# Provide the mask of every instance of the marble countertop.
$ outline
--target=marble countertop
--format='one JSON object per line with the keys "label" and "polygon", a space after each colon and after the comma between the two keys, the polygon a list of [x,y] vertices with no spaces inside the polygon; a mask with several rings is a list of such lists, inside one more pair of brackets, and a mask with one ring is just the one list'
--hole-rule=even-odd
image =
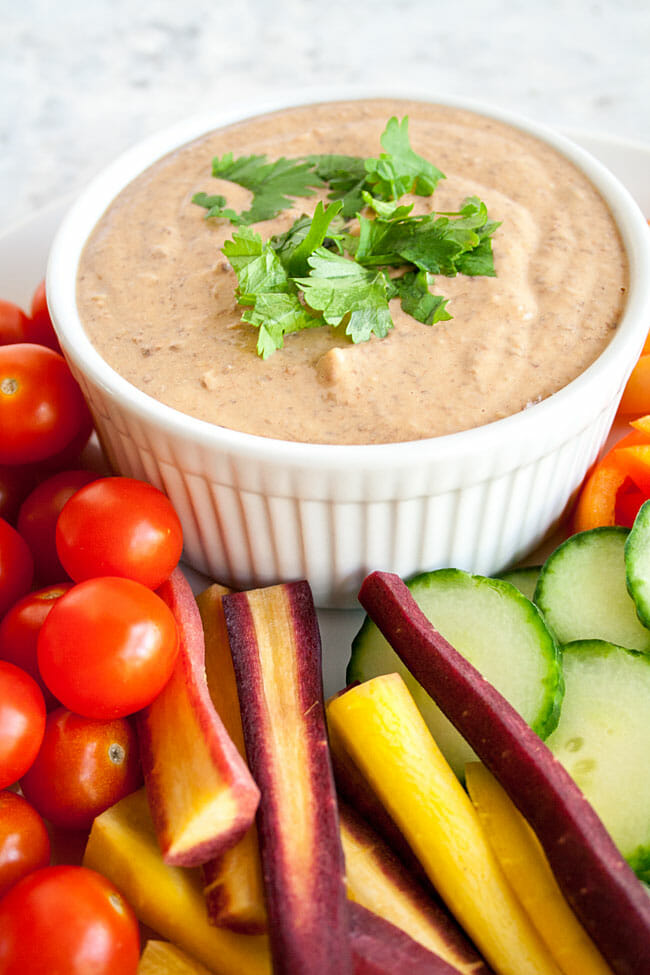
{"label": "marble countertop", "polygon": [[650,144],[650,6],[646,0],[618,0],[616,5],[596,0],[455,0],[454,4],[431,0],[328,0],[327,4],[305,0],[241,0],[237,4],[216,0],[139,0],[70,0],[56,5],[47,0],[0,1],[0,231],[32,215],[52,201],[74,193],[118,153],[155,129],[223,103],[241,104],[322,85],[409,87],[430,95],[462,95],[517,112],[560,128],[604,133]]}

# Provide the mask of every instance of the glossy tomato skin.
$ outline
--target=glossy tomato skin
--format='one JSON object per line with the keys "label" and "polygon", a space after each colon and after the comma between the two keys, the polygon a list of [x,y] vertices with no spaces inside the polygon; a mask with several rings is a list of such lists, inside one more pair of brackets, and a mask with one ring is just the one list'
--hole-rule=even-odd
{"label": "glossy tomato skin", "polygon": [[37,473],[31,466],[11,465],[0,465],[0,516],[15,526],[20,505],[37,483],[38,477]]}
{"label": "glossy tomato skin", "polygon": [[98,577],[77,584],[62,597],[43,623],[38,640],[38,664],[43,680],[65,707],[87,717],[104,719],[127,716],[147,705],[156,697],[171,675],[178,651],[178,636],[173,615],[161,598],[139,582],[117,577]]}
{"label": "glossy tomato skin", "polygon": [[72,579],[79,581],[101,575],[123,576],[155,589],[168,578],[181,557],[183,541],[180,521],[169,499],[160,491],[148,483],[127,477],[110,477],[99,480],[80,489],[63,508],[57,522],[56,541],[59,559]]}
{"label": "glossy tomato skin", "polygon": [[45,283],[43,279],[37,287],[33,295],[31,305],[31,316],[27,328],[28,341],[44,345],[58,352],[62,351],[52,323],[47,304]]}
{"label": "glossy tomato skin", "polygon": [[0,794],[0,899],[4,896],[13,885],[33,871],[47,866],[50,862],[51,850],[49,835],[43,819],[26,799],[14,792],[3,790]]}
{"label": "glossy tomato skin", "polygon": [[11,663],[0,661],[0,788],[4,788],[17,782],[25,773],[35,759],[43,739],[46,711],[43,696],[36,682],[25,672]]}
{"label": "glossy tomato skin", "polygon": [[64,708],[58,708],[48,714],[43,742],[35,760],[21,781],[21,788],[26,798],[43,817],[56,826],[71,829],[88,829],[94,818],[110,806],[139,788],[143,780],[136,731],[131,720],[124,718],[102,721],[82,717]]}
{"label": "glossy tomato skin", "polygon": [[4,975],[130,975],[136,975],[139,961],[140,945],[138,924],[132,909],[112,883],[95,871],[83,867],[60,865],[35,871],[15,885],[0,903],[0,972]]}
{"label": "glossy tomato skin", "polygon": [[11,302],[0,299],[0,345],[6,345],[20,343],[28,341],[27,334],[28,330],[29,320],[27,316],[19,306]]}
{"label": "glossy tomato skin", "polygon": [[38,636],[43,622],[56,603],[72,586],[71,581],[46,587],[26,594],[11,607],[0,622],[0,659],[8,661],[23,669],[34,679],[41,689],[45,700],[46,708],[50,710],[58,705],[58,701],[44,683],[38,668],[37,654]]}
{"label": "glossy tomato skin", "polygon": [[2,617],[13,604],[30,590],[34,573],[34,564],[31,552],[26,542],[18,532],[5,519],[0,519],[0,617]]}
{"label": "glossy tomato skin", "polygon": [[42,481],[23,501],[18,514],[17,529],[29,546],[34,560],[35,574],[40,585],[57,582],[69,578],[59,559],[56,546],[56,523],[62,509],[68,500],[82,487],[98,478],[97,474],[87,470],[77,469],[58,472]]}
{"label": "glossy tomato skin", "polygon": [[0,346],[0,426],[2,433],[0,440],[0,464],[26,464],[41,461],[63,450],[79,432],[87,409],[80,390],[63,357],[45,346],[25,343]]}

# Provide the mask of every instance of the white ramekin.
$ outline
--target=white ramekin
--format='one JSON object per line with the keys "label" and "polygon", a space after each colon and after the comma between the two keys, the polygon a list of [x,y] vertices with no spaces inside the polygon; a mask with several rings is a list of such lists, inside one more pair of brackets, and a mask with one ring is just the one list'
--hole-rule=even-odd
{"label": "white ramekin", "polygon": [[594,364],[561,391],[522,412],[472,430],[415,442],[362,446],[313,445],[269,439],[220,428],[164,406],[123,379],[101,357],[86,336],[76,308],[75,286],[78,262],[87,237],[115,194],[160,156],[214,128],[251,116],[295,104],[363,97],[401,97],[431,100],[413,92],[337,91],[327,90],[191,119],[146,140],[122,156],[95,179],[70,210],[54,241],[47,270],[47,293],[53,320],[63,349],[89,403],[108,459],[118,472],[148,480],[169,494],[184,527],[186,562],[203,573],[240,589],[307,577],[318,606],[351,606],[364,576],[377,567],[407,576],[432,567],[453,566],[489,575],[506,567],[533,550],[559,519],[607,436],[623,389],[650,326],[650,236],[637,204],[614,176],[584,150],[543,127],[468,100],[438,99],[507,122],[552,144],[586,173],[608,202],[620,229],[630,264],[630,288],[625,314],[612,341]]}

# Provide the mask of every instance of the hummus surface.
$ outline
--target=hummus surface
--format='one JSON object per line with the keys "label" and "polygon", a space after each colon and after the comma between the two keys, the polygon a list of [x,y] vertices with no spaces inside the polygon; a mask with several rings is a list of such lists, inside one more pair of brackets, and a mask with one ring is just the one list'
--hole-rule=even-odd
{"label": "hummus surface", "polygon": [[[267,437],[318,443],[375,443],[414,440],[463,430],[510,415],[562,388],[592,363],[606,346],[621,316],[627,284],[626,256],[613,219],[597,190],[568,160],[528,134],[470,112],[418,102],[372,100],[299,107],[228,126],[179,149],[149,168],[120,194],[100,220],[83,252],[78,278],[78,308],[86,329],[97,350],[119,374],[154,398],[181,411],[222,426]],[[235,301],[236,277],[220,250],[235,228],[225,220],[205,220],[205,210],[190,201],[196,192],[222,193],[236,211],[248,207],[251,194],[239,187],[210,177],[213,155],[266,153],[270,160],[319,152],[378,157],[381,133],[392,115],[408,117],[412,148],[446,173],[431,198],[416,197],[416,212],[458,210],[466,196],[477,195],[487,203],[490,218],[502,222],[493,239],[496,277],[436,277],[435,293],[448,297],[452,320],[427,327],[403,312],[397,300],[390,302],[394,326],[386,338],[353,345],[341,328],[314,328],[287,336],[284,347],[265,361],[256,355],[257,329],[240,321],[242,309]],[[286,230],[301,213],[314,211],[318,194],[256,227],[264,239]]]}

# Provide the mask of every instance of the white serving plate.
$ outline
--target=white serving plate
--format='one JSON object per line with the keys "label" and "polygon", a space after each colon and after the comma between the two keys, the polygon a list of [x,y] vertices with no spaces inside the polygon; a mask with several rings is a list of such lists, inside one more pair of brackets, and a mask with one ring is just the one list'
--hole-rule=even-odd
{"label": "white serving plate", "polygon": [[[62,218],[72,201],[72,196],[57,201],[0,235],[0,297],[13,301],[28,309],[32,294],[37,284],[44,276],[50,244]],[[598,158],[620,179],[635,198],[646,216],[650,216],[650,182],[647,177],[650,170],[650,145],[591,133],[573,131],[566,134]],[[351,640],[361,624],[363,614],[361,610],[318,610],[323,646],[325,694],[329,695],[340,689],[345,681],[345,668],[348,660]],[[187,574],[196,592],[209,584],[209,580],[188,568]]]}

